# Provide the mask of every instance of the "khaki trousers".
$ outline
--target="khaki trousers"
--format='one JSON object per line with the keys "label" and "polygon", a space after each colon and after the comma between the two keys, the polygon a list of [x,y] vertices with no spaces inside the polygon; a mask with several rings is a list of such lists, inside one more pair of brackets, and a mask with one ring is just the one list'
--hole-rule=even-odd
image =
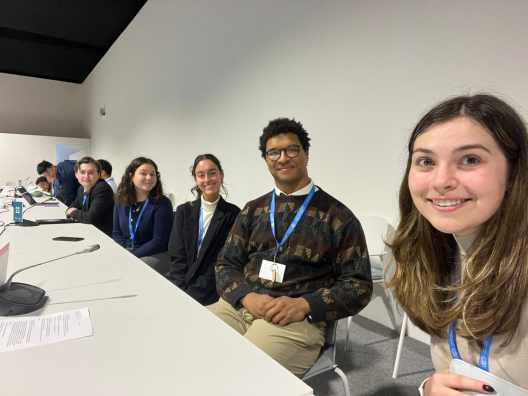
{"label": "khaki trousers", "polygon": [[280,326],[261,319],[256,319],[244,308],[235,308],[221,298],[217,303],[207,306],[209,310],[292,373],[300,377],[306,373],[313,365],[316,360],[325,341],[325,322],[309,323],[306,319],[301,322],[292,323],[285,326]]}

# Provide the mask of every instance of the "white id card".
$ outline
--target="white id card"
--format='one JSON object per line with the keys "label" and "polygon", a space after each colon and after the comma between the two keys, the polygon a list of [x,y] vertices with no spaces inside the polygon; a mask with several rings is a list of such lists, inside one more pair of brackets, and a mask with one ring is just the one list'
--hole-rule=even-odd
{"label": "white id card", "polygon": [[[496,390],[491,395],[504,396],[524,396],[528,395],[528,391],[492,374],[461,360],[457,359],[452,359],[450,366],[450,372],[456,374],[464,375],[464,376],[483,381],[488,383]],[[458,389],[462,392],[469,395],[478,395],[483,396],[491,394],[488,393],[471,391],[462,389]]]}
{"label": "white id card", "polygon": [[277,263],[267,260],[263,260],[261,264],[259,275],[260,278],[268,280],[273,280],[272,278],[273,270],[276,270],[275,282],[279,283],[283,282],[285,270],[286,266],[283,264]]}

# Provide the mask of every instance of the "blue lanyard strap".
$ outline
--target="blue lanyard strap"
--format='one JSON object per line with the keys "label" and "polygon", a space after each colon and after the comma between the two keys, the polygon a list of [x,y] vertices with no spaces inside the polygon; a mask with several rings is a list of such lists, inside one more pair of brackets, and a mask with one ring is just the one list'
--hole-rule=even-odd
{"label": "blue lanyard strap", "polygon": [[55,179],[53,184],[54,192],[54,197],[57,197],[57,179]]}
{"label": "blue lanyard strap", "polygon": [[309,204],[315,192],[315,183],[310,192],[306,198],[303,204],[299,210],[293,221],[290,225],[287,231],[283,237],[281,242],[279,243],[276,236],[275,225],[275,197],[276,195],[275,190],[272,192],[272,196],[270,212],[270,219],[272,231],[274,238],[276,242],[277,247],[274,257],[278,254],[280,248],[290,236],[299,221]]}
{"label": "blue lanyard strap", "polygon": [[82,210],[84,210],[84,208],[87,197],[88,194],[84,194],[83,199],[82,206]]}
{"label": "blue lanyard strap", "polygon": [[199,235],[197,245],[197,250],[200,246],[203,238],[204,232],[204,228],[203,209],[203,205],[200,209],[199,226]]}
{"label": "blue lanyard strap", "polygon": [[[490,349],[492,341],[493,335],[490,335],[483,340],[483,346],[480,354],[479,363],[479,368],[486,371],[489,371],[489,359]],[[453,359],[458,359],[462,360],[457,348],[455,335],[454,332],[454,323],[451,323],[449,327],[449,341],[450,349]]]}
{"label": "blue lanyard strap", "polygon": [[149,202],[149,199],[147,198],[142,207],[138,217],[134,229],[132,226],[132,206],[129,207],[129,230],[132,242],[131,241],[132,247],[133,247],[135,243],[135,235],[139,224],[143,213]]}

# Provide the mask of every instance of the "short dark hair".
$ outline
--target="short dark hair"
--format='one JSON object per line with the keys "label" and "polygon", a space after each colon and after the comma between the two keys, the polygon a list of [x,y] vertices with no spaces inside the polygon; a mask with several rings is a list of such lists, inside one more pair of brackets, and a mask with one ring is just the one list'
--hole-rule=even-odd
{"label": "short dark hair", "polygon": [[132,161],[125,171],[114,197],[115,201],[120,205],[124,207],[128,207],[137,202],[137,199],[134,185],[132,179],[137,169],[144,164],[149,164],[153,166],[155,170],[157,178],[156,184],[150,192],[148,198],[154,202],[159,202],[163,197],[163,188],[157,164],[151,159],[143,157],[138,157]]}
{"label": "short dark hair", "polygon": [[74,171],[77,173],[80,168],[81,165],[84,164],[94,164],[96,167],[98,173],[100,174],[101,172],[101,164],[96,160],[91,157],[86,156],[77,161],[76,165],[75,163]]}
{"label": "short dark hair", "polygon": [[41,175],[49,168],[53,167],[53,164],[45,160],[42,161],[42,162],[37,165],[37,174]]}
{"label": "short dark hair", "polygon": [[112,166],[109,161],[103,159],[99,159],[98,161],[101,165],[102,171],[105,171],[110,177],[112,173]]}
{"label": "short dark hair", "polygon": [[49,184],[49,182],[48,182],[46,177],[45,176],[41,176],[39,177],[38,177],[35,183],[37,185],[42,182],[45,182]]}
{"label": "short dark hair", "polygon": [[267,126],[263,129],[263,133],[260,137],[259,142],[259,147],[262,157],[266,158],[266,144],[269,139],[278,135],[290,133],[297,135],[305,152],[309,151],[310,145],[310,139],[302,124],[294,119],[282,118],[278,118],[274,120],[271,120]]}

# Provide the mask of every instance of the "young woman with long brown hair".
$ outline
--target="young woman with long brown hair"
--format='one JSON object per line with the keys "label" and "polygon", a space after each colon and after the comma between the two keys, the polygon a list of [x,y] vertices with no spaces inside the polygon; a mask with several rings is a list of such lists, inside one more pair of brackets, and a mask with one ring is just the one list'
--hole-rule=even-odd
{"label": "young woman with long brown hair", "polygon": [[139,157],[132,161],[125,171],[115,196],[113,239],[122,246],[160,273],[164,275],[169,271],[170,258],[167,252],[173,217],[172,205],[170,201],[163,193],[163,188],[156,163],[149,158]]}
{"label": "young woman with long brown hair", "polygon": [[528,137],[525,122],[511,106],[493,95],[480,95],[454,97],[436,105],[419,121],[412,134],[408,146],[409,156],[399,195],[400,221],[392,247],[396,263],[395,277],[388,283],[394,287],[399,302],[413,323],[431,336],[431,354],[437,372],[422,385],[423,395],[465,395],[464,389],[487,393],[494,392],[490,383],[451,373],[449,367],[452,359],[459,359],[528,390],[528,309],[526,301],[528,294]]}

